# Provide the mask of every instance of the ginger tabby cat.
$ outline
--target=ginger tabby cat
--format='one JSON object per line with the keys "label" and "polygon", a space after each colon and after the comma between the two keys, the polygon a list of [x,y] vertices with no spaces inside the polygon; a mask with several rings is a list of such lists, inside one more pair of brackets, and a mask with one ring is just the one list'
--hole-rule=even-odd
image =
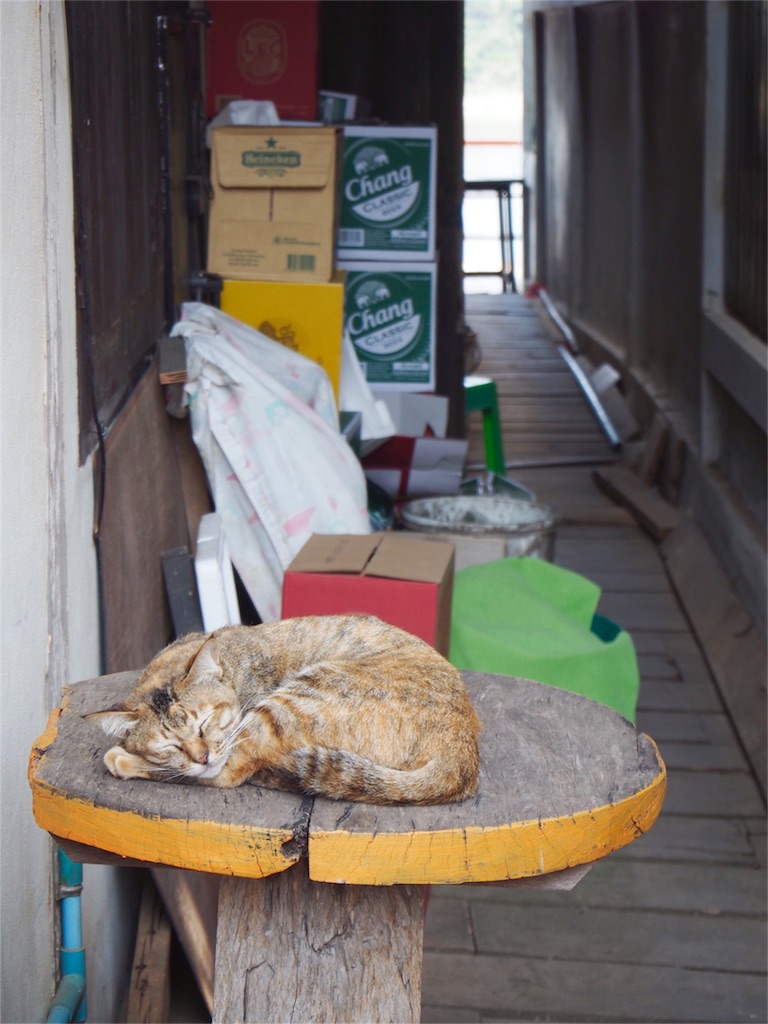
{"label": "ginger tabby cat", "polygon": [[257,626],[227,626],[211,634],[190,634],[169,645],[144,669],[132,694],[118,706],[83,717],[98,720],[106,732],[120,742],[103,757],[108,770],[117,777],[189,782],[229,788],[251,780],[262,785],[345,800],[379,803],[433,804],[464,800],[475,793],[478,783],[478,735],[481,727],[459,671],[425,642],[372,616],[340,615],[290,619]]}

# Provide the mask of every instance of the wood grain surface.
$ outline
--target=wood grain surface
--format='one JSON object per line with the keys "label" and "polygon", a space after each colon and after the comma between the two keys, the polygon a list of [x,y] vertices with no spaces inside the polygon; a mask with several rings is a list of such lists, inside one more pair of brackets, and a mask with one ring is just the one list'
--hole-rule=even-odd
{"label": "wood grain surface", "polygon": [[227,790],[135,780],[118,780],[110,775],[101,760],[110,743],[96,722],[85,722],[81,715],[108,706],[128,693],[135,683],[138,673],[120,673],[66,687],[62,708],[53,713],[47,729],[33,751],[30,766],[34,813],[39,824],[57,837],[146,862],[225,874],[260,877],[291,867],[305,851],[311,799],[249,785]]}
{"label": "wood grain surface", "polygon": [[468,672],[463,674],[484,727],[481,736],[481,785],[476,797],[463,803],[426,808],[373,806],[316,799],[310,821],[309,840],[310,875],[314,880],[368,884],[489,881],[546,874],[594,860],[632,841],[651,827],[663,802],[665,777],[657,749],[647,736],[638,737],[633,726],[607,707],[571,693],[526,680]]}
{"label": "wood grain surface", "polygon": [[463,803],[432,807],[386,807],[306,798],[249,785],[230,790],[112,778],[101,761],[108,742],[96,723],[83,721],[82,714],[110,705],[133,686],[135,673],[123,673],[73,685],[32,752],[30,768],[34,813],[39,824],[57,837],[144,862],[254,878],[285,870],[307,854],[313,880],[379,885],[485,881],[534,876],[590,862],[632,841],[652,827],[664,798],[665,770],[654,744],[613,711],[577,695],[525,680],[467,672],[464,676],[484,726],[481,741],[481,784],[477,796]]}
{"label": "wood grain surface", "polygon": [[221,1022],[307,1022],[418,1021],[420,1017],[423,922],[423,893],[419,887],[330,886],[309,881],[304,861],[291,870],[257,882],[236,878],[222,879],[220,896],[213,1020]]}

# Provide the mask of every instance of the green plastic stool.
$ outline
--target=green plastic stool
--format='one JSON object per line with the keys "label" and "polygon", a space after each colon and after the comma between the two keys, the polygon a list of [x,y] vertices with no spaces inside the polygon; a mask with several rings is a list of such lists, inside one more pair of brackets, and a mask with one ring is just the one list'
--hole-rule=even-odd
{"label": "green plastic stool", "polygon": [[482,411],[486,456],[487,470],[503,477],[506,471],[496,387],[495,382],[489,378],[477,376],[466,376],[464,382],[466,412]]}

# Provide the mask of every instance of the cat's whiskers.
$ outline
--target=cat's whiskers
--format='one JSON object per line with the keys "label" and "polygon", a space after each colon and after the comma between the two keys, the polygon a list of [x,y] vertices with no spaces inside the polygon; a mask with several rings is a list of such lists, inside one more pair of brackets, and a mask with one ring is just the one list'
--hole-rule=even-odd
{"label": "cat's whiskers", "polygon": [[247,711],[256,704],[255,700],[251,705],[242,709],[240,714],[233,727],[227,735],[225,739],[225,744],[228,745],[236,739],[239,743],[244,737],[241,735],[248,730],[249,726],[246,716]]}
{"label": "cat's whiskers", "polygon": [[153,774],[162,775],[162,781],[175,781],[188,778],[188,772],[182,769],[175,768],[168,766],[156,765],[152,768]]}
{"label": "cat's whiskers", "polygon": [[222,746],[222,754],[228,755],[238,745],[250,739],[250,735],[247,731],[247,723],[242,720],[230,734],[226,736],[225,740]]}

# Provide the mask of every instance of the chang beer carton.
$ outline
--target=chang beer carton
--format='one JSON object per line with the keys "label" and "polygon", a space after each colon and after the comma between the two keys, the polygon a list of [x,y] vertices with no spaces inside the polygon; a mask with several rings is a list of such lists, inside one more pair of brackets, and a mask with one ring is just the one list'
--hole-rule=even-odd
{"label": "chang beer carton", "polygon": [[375,391],[432,391],[435,385],[435,319],[436,263],[361,263],[344,261],[338,265],[347,272],[344,301],[344,327],[354,347],[367,381]]}
{"label": "chang beer carton", "polygon": [[435,257],[436,128],[345,126],[344,133],[343,181],[337,250],[339,260],[418,260],[433,261]]}

